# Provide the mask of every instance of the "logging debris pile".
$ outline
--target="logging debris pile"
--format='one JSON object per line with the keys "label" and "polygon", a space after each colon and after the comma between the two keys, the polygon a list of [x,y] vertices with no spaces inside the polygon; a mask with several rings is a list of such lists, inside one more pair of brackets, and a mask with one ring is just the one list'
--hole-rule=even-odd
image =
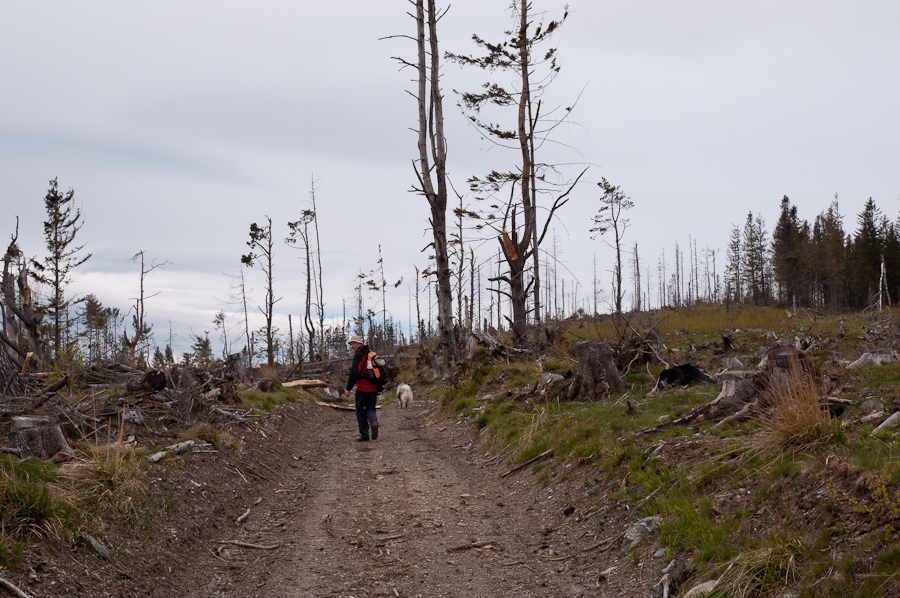
{"label": "logging debris pile", "polygon": [[[255,388],[263,392],[273,392],[278,384],[273,374],[260,371],[247,372],[239,356],[231,356],[222,366],[211,369],[177,366],[167,370],[144,370],[114,363],[86,368],[73,375],[65,375],[52,381],[49,373],[23,374],[18,376],[25,393],[0,397],[0,427],[9,430],[8,446],[2,448],[3,452],[61,461],[69,460],[74,454],[66,442],[88,437],[100,443],[121,440],[133,444],[148,433],[155,436],[172,436],[174,432],[202,424],[220,427],[231,424],[253,426],[254,412],[243,407],[238,391]],[[329,386],[325,382],[305,380],[284,384],[289,387]],[[29,434],[28,429],[39,430]]]}

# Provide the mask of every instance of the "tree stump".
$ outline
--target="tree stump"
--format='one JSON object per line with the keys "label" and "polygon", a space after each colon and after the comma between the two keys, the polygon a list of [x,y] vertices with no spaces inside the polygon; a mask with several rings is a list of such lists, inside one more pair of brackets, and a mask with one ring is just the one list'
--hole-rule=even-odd
{"label": "tree stump", "polygon": [[68,444],[59,426],[52,418],[40,416],[17,416],[12,418],[12,423],[8,442],[11,447],[19,449],[21,457],[33,456],[45,460],[56,457],[60,453],[69,458],[74,457],[74,452]]}
{"label": "tree stump", "polygon": [[614,393],[624,392],[625,384],[615,364],[613,351],[608,344],[597,340],[587,340],[576,343],[576,350],[578,357],[578,371],[567,394],[569,401],[578,397],[585,399],[599,399]]}
{"label": "tree stump", "polygon": [[242,354],[240,353],[235,353],[228,356],[224,365],[225,370],[231,373],[231,374],[238,382],[242,382],[246,381],[247,376]]}

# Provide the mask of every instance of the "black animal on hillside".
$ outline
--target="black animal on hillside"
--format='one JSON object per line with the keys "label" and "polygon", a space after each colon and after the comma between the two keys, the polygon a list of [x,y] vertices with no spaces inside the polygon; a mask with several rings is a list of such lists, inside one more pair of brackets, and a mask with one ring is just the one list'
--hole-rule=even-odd
{"label": "black animal on hillside", "polygon": [[668,388],[675,387],[683,387],[695,382],[712,384],[716,383],[716,380],[692,364],[687,364],[664,370],[660,375],[657,384],[658,387]]}

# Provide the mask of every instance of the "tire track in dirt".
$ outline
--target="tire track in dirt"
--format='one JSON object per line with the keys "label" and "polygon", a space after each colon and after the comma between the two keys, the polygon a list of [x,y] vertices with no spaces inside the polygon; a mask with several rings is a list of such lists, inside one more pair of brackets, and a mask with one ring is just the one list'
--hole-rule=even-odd
{"label": "tire track in dirt", "polygon": [[[526,598],[599,595],[594,567],[580,568],[573,563],[548,561],[547,521],[562,521],[563,515],[549,514],[535,495],[533,483],[499,478],[497,468],[488,467],[471,455],[471,446],[459,444],[461,435],[451,422],[435,422],[430,402],[420,400],[404,411],[392,403],[379,411],[381,437],[376,441],[357,443],[355,414],[322,407],[303,408],[303,416],[283,423],[280,441],[285,465],[279,473],[280,488],[259,490],[267,494],[240,529],[239,540],[258,545],[280,545],[276,551],[264,551],[229,545],[220,551],[211,583],[194,595],[233,598],[253,596],[281,597],[493,597],[505,595]],[[553,539],[556,546],[568,544],[564,533]]]}

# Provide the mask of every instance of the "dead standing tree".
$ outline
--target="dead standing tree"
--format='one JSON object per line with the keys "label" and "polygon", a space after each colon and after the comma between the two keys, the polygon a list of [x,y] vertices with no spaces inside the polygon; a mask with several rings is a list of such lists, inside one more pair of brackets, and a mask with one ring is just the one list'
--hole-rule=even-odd
{"label": "dead standing tree", "polygon": [[266,322],[265,326],[267,363],[270,367],[274,367],[275,357],[275,330],[273,326],[273,320],[274,304],[280,299],[274,299],[273,279],[273,256],[274,244],[272,232],[272,219],[266,215],[267,225],[261,228],[255,223],[250,224],[250,240],[246,243],[251,249],[251,253],[241,256],[241,262],[246,265],[252,267],[254,263],[260,266],[266,278],[266,294],[264,307],[259,308],[263,314]]}
{"label": "dead standing tree", "polygon": [[[310,360],[314,359],[315,351],[316,332],[312,316],[312,301],[315,276],[310,245],[309,225],[315,220],[315,213],[311,210],[303,210],[300,220],[288,222],[290,232],[285,241],[289,246],[297,247],[303,254],[300,260],[304,262],[305,274],[304,321],[308,342],[308,355]],[[303,361],[302,351],[297,353],[299,361]]]}
{"label": "dead standing tree", "polygon": [[608,244],[616,251],[616,259],[613,274],[615,313],[621,316],[623,295],[622,280],[622,265],[621,246],[624,232],[628,225],[628,220],[624,217],[623,212],[633,207],[633,202],[621,191],[620,187],[612,185],[603,177],[598,185],[603,191],[603,195],[600,200],[601,206],[593,220],[595,226],[589,232],[602,235],[612,228],[614,235],[614,244]]}
{"label": "dead standing tree", "polygon": [[[533,312],[535,321],[539,324],[541,320],[539,250],[555,213],[568,201],[569,195],[585,172],[581,172],[575,179],[553,185],[547,176],[556,173],[557,167],[537,161],[537,149],[549,140],[551,133],[566,120],[572,109],[568,106],[561,117],[553,117],[553,110],[543,115],[541,96],[558,72],[555,47],[539,55],[535,47],[550,39],[567,17],[567,11],[559,21],[533,23],[530,16],[531,4],[528,0],[520,0],[511,4],[517,26],[506,34],[508,39],[496,45],[473,36],[475,43],[486,52],[484,56],[476,57],[449,54],[448,58],[462,65],[468,65],[491,71],[498,70],[512,73],[516,80],[505,88],[494,82],[484,83],[482,93],[461,93],[461,106],[470,122],[488,138],[500,146],[518,149],[522,159],[517,171],[503,173],[495,171],[482,178],[469,179],[472,190],[487,195],[478,199],[495,198],[503,187],[510,186],[509,197],[490,206],[492,212],[483,218],[499,235],[499,240],[509,273],[493,279],[507,283],[512,309],[512,327],[514,344],[521,347],[526,343],[528,320],[527,296],[533,291]],[[498,107],[517,106],[517,123],[515,129],[506,129],[478,115],[483,107],[491,105]],[[539,191],[548,193],[553,197],[543,228],[539,227],[537,198]],[[529,259],[532,263],[531,280],[525,282]],[[545,70],[543,76],[533,76],[542,65]],[[546,188],[539,190],[538,183]],[[546,186],[558,186],[552,190]]]}
{"label": "dead standing tree", "polygon": [[141,250],[131,258],[132,263],[140,260],[141,267],[139,297],[134,298],[134,311],[132,318],[133,333],[130,339],[127,330],[123,332],[123,340],[128,352],[128,365],[134,367],[136,360],[136,349],[141,340],[150,333],[151,328],[145,321],[145,300],[160,294],[158,292],[148,296],[145,295],[145,280],[147,275],[154,270],[162,268],[169,263],[168,261],[158,262],[155,258],[149,267],[145,265],[145,252]]}
{"label": "dead standing tree", "polygon": [[395,56],[402,65],[414,68],[417,73],[417,93],[413,94],[417,101],[418,117],[418,143],[419,159],[413,163],[419,185],[412,190],[425,196],[431,209],[430,222],[434,239],[430,245],[434,250],[438,310],[439,350],[447,377],[456,370],[459,351],[459,347],[453,323],[451,272],[448,252],[446,220],[448,190],[446,171],[447,146],[444,132],[443,99],[440,87],[440,56],[437,33],[437,23],[444,14],[436,8],[434,0],[424,0],[410,0],[415,7],[416,35],[418,58],[416,64]]}
{"label": "dead standing tree", "polygon": [[[34,307],[29,282],[30,272],[17,243],[18,235],[18,221],[16,231],[11,240],[3,259],[3,272],[0,287],[3,297],[3,328],[0,332],[0,339],[12,352],[8,356],[20,366],[27,360],[27,353],[31,353],[31,367],[39,371],[43,369],[45,343],[44,342],[41,312]],[[27,340],[27,352],[20,347],[17,341],[22,331]],[[13,274],[12,269],[13,262],[19,262],[19,274]]]}
{"label": "dead standing tree", "polygon": [[318,223],[318,214],[316,202],[315,178],[311,178],[310,193],[310,198],[312,206],[314,233],[315,231],[316,255],[316,259],[318,282],[315,286],[316,306],[319,323],[319,333],[320,337],[319,346],[319,360],[324,361],[327,353],[325,334],[325,309],[322,265],[321,254],[321,246]]}

